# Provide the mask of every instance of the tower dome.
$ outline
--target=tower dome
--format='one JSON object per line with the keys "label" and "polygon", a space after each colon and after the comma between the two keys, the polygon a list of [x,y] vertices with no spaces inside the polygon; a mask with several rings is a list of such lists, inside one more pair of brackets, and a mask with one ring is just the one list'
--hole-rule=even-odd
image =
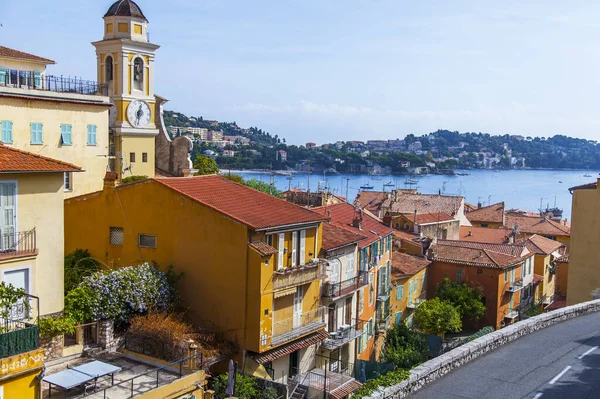
{"label": "tower dome", "polygon": [[118,0],[111,6],[107,12],[104,17],[111,17],[118,16],[138,18],[148,22],[141,9],[134,1],[128,0]]}

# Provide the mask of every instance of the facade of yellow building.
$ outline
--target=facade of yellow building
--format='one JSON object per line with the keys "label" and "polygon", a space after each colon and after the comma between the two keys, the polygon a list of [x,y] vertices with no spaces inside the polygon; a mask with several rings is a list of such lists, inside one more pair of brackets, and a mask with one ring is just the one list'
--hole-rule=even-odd
{"label": "facade of yellow building", "polygon": [[393,287],[391,295],[390,311],[392,315],[392,325],[404,322],[409,327],[413,327],[413,313],[416,308],[427,299],[427,283],[426,279],[427,267],[432,263],[424,257],[413,256],[398,252],[394,252],[392,259],[392,270],[391,274]]}
{"label": "facade of yellow building", "polygon": [[64,192],[66,197],[74,196],[98,190],[102,187],[101,180],[107,168],[109,160],[108,118],[110,105],[109,98],[102,95],[102,90],[96,83],[51,76],[46,73],[46,66],[55,63],[50,60],[30,54],[0,46],[0,114],[1,140],[3,144],[48,157],[81,166],[85,172],[76,174],[66,172],[64,178]]}
{"label": "facade of yellow building", "polygon": [[534,253],[534,273],[537,277],[534,294],[535,301],[545,307],[554,302],[557,278],[556,279],[557,265],[556,261],[562,257],[562,252],[564,249],[564,245],[557,241],[551,240],[542,236],[536,235],[529,237],[526,241],[526,245],[529,251]]}
{"label": "facade of yellow building", "polygon": [[597,182],[570,188],[573,197],[572,208],[572,231],[571,246],[569,256],[567,306],[591,300],[593,291],[600,288],[600,269],[598,269],[598,251],[600,232],[600,192]]}
{"label": "facade of yellow building", "polygon": [[195,324],[212,324],[240,347],[239,359],[245,368],[265,372],[278,381],[286,381],[288,377],[314,367],[315,344],[327,338],[320,288],[325,266],[317,257],[321,250],[322,230],[321,223],[326,217],[217,176],[153,179],[115,187],[115,176],[110,176],[103,191],[69,199],[65,202],[65,220],[67,227],[65,246],[67,253],[79,248],[88,249],[92,256],[110,265],[125,266],[153,260],[163,267],[173,265],[177,271],[186,273],[180,284],[180,294],[190,309],[189,316]]}

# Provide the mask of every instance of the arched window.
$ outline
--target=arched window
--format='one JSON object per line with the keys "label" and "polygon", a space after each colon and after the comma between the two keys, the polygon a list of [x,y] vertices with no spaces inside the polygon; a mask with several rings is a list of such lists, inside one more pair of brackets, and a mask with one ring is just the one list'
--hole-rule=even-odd
{"label": "arched window", "polygon": [[105,62],[105,70],[106,82],[111,82],[113,79],[113,60],[112,56],[107,56]]}
{"label": "arched window", "polygon": [[134,89],[139,90],[143,90],[144,70],[144,64],[142,59],[138,57],[134,59],[133,72]]}

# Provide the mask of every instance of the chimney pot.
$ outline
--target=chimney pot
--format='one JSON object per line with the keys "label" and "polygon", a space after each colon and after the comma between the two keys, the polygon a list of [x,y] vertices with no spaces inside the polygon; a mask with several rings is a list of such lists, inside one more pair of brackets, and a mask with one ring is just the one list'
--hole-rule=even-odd
{"label": "chimney pot", "polygon": [[116,172],[111,172],[107,171],[104,178],[104,188],[112,188],[116,187],[116,183],[118,178],[118,176]]}

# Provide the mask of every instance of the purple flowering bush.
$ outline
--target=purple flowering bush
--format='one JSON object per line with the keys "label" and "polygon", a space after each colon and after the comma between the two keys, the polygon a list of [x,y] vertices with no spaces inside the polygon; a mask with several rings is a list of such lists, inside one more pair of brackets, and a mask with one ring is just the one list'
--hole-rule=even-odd
{"label": "purple flowering bush", "polygon": [[146,263],[141,265],[122,268],[114,270],[100,271],[84,278],[78,287],[70,291],[65,299],[65,315],[80,323],[92,320],[111,319],[118,321],[126,321],[135,315],[145,313],[150,310],[159,311],[166,309],[171,303],[172,293],[166,274],[155,267]]}

